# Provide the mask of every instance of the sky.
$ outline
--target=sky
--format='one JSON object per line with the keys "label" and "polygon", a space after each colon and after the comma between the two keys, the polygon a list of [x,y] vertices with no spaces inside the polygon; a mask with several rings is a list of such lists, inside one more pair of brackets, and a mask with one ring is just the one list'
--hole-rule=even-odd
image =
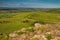
{"label": "sky", "polygon": [[60,0],[0,0],[0,7],[4,7],[17,8],[21,8],[19,7],[26,8],[60,8]]}

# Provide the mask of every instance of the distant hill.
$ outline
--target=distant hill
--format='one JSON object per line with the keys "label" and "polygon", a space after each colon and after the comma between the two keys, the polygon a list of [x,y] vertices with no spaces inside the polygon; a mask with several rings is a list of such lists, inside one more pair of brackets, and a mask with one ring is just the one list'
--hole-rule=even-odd
{"label": "distant hill", "polygon": [[60,14],[60,8],[10,8],[4,7],[0,7],[0,10],[8,10],[13,11],[11,10],[22,11],[40,11],[51,12],[59,12]]}

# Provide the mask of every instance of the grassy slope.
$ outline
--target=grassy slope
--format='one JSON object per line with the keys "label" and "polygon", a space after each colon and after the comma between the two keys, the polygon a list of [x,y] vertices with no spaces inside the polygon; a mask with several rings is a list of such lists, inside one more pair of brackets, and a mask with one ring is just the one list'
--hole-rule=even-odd
{"label": "grassy slope", "polygon": [[[54,14],[50,13],[40,12],[21,12],[21,15],[19,12],[18,14],[13,16],[9,18],[2,18],[1,17],[0,22],[2,22],[4,23],[0,23],[0,32],[7,33],[11,32],[15,30],[18,30],[24,27],[26,28],[27,27],[32,27],[35,22],[44,23],[55,23],[60,24],[60,14],[56,13],[58,14],[52,13]],[[3,22],[4,21],[9,21],[7,23]]]}

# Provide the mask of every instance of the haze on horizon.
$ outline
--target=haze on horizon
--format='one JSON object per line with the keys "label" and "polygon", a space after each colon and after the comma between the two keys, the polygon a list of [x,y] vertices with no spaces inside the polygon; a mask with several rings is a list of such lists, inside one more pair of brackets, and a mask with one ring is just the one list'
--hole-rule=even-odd
{"label": "haze on horizon", "polygon": [[27,8],[60,8],[60,0],[0,0],[0,7],[4,7],[15,8],[20,8],[18,7]]}

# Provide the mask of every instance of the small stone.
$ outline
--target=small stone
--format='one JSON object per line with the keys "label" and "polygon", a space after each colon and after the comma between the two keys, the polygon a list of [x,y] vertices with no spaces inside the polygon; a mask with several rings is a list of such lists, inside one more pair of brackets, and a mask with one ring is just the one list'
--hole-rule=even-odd
{"label": "small stone", "polygon": [[8,37],[17,37],[18,35],[14,33],[12,33],[8,35],[10,36]]}
{"label": "small stone", "polygon": [[41,27],[43,25],[39,23],[35,23],[35,27]]}
{"label": "small stone", "polygon": [[23,28],[19,31],[25,32],[26,30],[26,28]]}

